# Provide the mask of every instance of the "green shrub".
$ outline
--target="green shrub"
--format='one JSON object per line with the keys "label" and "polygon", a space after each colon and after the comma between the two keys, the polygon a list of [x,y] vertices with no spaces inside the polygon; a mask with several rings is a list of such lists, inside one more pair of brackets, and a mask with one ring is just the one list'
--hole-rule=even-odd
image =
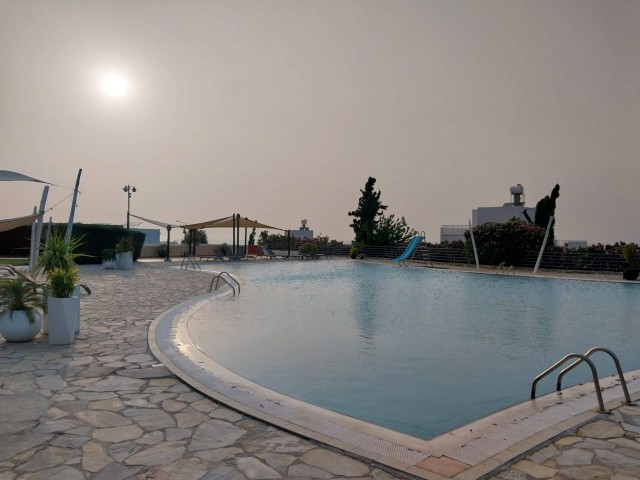
{"label": "green shrub", "polygon": [[[545,233],[545,229],[514,218],[504,223],[490,222],[474,227],[473,231],[480,263],[487,265],[500,265],[503,261],[507,265],[521,266],[527,252],[538,251],[542,244]],[[470,258],[474,258],[472,245],[469,230],[465,234],[467,253]]]}
{"label": "green shrub", "polygon": [[155,251],[156,255],[160,258],[165,258],[167,255],[167,248],[166,244],[160,244],[160,245],[156,247]]}
{"label": "green shrub", "polygon": [[318,253],[318,249],[316,245],[312,243],[306,243],[300,247],[300,253],[304,254],[305,255],[317,255]]}
{"label": "green shrub", "polygon": [[349,254],[350,258],[354,259],[359,255],[357,254],[363,253],[365,246],[364,242],[354,242],[350,248]]}
{"label": "green shrub", "polygon": [[629,243],[623,246],[622,253],[623,257],[630,267],[636,269],[640,269],[640,253],[638,250],[638,246],[634,243]]}

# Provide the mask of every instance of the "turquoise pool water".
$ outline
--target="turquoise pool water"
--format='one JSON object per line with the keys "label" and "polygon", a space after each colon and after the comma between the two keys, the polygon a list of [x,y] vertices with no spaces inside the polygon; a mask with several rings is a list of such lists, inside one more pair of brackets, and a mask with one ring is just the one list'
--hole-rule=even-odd
{"label": "turquoise pool water", "polygon": [[[189,333],[203,351],[220,364],[257,383],[299,399],[414,436],[429,438],[527,399],[533,377],[569,352],[582,353],[594,346],[606,346],[617,353],[625,370],[640,369],[640,351],[636,345],[640,334],[640,289],[637,285],[476,274],[335,260],[310,262],[249,262],[215,265],[245,280],[241,295],[215,302],[213,314],[195,315],[189,323]],[[564,378],[565,387],[590,379],[589,369],[580,366]],[[614,373],[612,363],[603,353],[592,356],[602,377]],[[555,376],[537,386],[540,395],[554,390]]]}

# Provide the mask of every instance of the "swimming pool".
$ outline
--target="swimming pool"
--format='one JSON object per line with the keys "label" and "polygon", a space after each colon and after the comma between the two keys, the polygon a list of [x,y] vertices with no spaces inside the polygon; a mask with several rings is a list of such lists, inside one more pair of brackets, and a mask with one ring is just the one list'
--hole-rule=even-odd
{"label": "swimming pool", "polygon": [[[640,355],[633,339],[640,338],[640,290],[636,285],[475,274],[344,261],[315,262],[252,262],[224,265],[225,270],[244,279],[242,295],[214,301],[191,317],[187,329],[199,348],[222,365],[255,382],[291,396],[366,421],[423,438],[428,438],[527,399],[533,376],[569,352],[581,353],[596,345],[609,347],[617,353],[625,370],[640,368]],[[587,369],[578,368],[565,379],[566,386],[589,379]],[[614,372],[606,357],[593,356],[601,376]],[[553,390],[552,380],[539,385],[540,394]]]}

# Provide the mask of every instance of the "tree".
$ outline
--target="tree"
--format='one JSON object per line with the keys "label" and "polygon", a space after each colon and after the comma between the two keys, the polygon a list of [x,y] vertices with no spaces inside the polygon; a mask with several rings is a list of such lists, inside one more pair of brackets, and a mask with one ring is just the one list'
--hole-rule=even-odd
{"label": "tree", "polygon": [[[560,189],[559,184],[556,184],[552,191],[550,196],[548,195],[543,198],[537,203],[534,223],[540,227],[546,230],[550,217],[555,215],[556,201],[559,196],[559,191]],[[549,244],[553,246],[555,236],[554,229],[554,225],[552,225],[549,234]]]}
{"label": "tree", "polygon": [[394,246],[406,244],[411,237],[417,234],[417,231],[408,226],[404,217],[397,219],[395,218],[394,213],[387,217],[383,213],[379,219],[376,226],[371,245],[377,245]]}
{"label": "tree", "polygon": [[264,230],[260,232],[258,240],[258,245],[265,246],[267,246],[269,241],[269,234],[267,230]]}
{"label": "tree", "polygon": [[249,245],[255,245],[255,241],[256,231],[255,227],[254,227],[249,235],[248,244]]}
{"label": "tree", "polygon": [[357,209],[347,214],[355,218],[350,225],[355,234],[355,243],[359,243],[372,244],[377,224],[377,218],[388,207],[380,202],[381,191],[374,192],[374,186],[377,179],[369,177],[364,190],[360,190],[362,195],[359,200]]}
{"label": "tree", "polygon": [[[196,230],[195,241],[196,245],[203,244],[207,244],[208,242],[207,235],[205,231],[201,229],[200,230]],[[189,244],[190,238],[190,231],[185,231],[184,234],[182,241],[181,239],[181,244]]]}

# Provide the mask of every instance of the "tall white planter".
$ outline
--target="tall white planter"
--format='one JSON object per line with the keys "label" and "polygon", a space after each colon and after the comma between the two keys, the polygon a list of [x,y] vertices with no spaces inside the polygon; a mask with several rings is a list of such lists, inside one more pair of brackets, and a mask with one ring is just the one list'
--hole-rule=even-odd
{"label": "tall white planter", "polygon": [[73,343],[75,330],[79,320],[79,298],[58,298],[48,297],[48,315],[49,345],[64,345]]}
{"label": "tall white planter", "polygon": [[24,342],[32,340],[36,335],[40,329],[42,322],[42,318],[38,312],[34,312],[35,321],[31,324],[25,312],[21,310],[15,311],[4,311],[0,316],[0,334],[6,340],[10,342]]}
{"label": "tall white planter", "polygon": [[[81,288],[78,284],[75,288],[74,293],[72,298],[76,300],[77,304],[77,309],[78,313],[74,333],[77,334],[80,332],[80,306]],[[49,315],[45,314],[42,319],[42,333],[48,335],[49,333]],[[46,289],[47,302],[50,297],[50,290]]]}
{"label": "tall white planter", "polygon": [[80,307],[81,287],[78,285],[76,285],[73,296],[72,298],[76,301],[77,305],[76,304],[77,311],[76,322],[75,327],[74,334],[78,334],[80,331]]}
{"label": "tall white planter", "polygon": [[123,270],[128,270],[133,268],[133,252],[124,252],[120,253],[117,253],[116,256],[117,268]]}

